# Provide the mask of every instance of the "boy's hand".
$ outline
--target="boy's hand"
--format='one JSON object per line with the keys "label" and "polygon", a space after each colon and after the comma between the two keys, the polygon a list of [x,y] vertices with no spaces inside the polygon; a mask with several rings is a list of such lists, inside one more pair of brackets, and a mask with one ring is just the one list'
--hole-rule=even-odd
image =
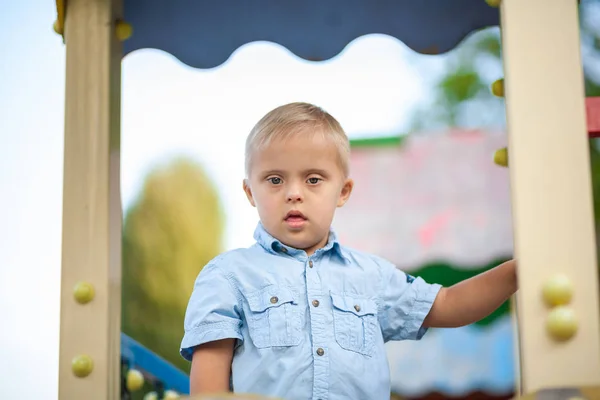
{"label": "boy's hand", "polygon": [[424,321],[424,327],[457,327],[467,325],[483,319],[494,311],[517,291],[516,260],[510,260],[490,270],[447,288],[441,288],[429,314]]}

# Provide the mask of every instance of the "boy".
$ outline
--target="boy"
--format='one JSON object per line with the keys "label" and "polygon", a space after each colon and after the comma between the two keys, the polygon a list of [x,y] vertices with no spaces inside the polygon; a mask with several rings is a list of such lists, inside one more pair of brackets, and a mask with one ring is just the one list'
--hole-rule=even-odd
{"label": "boy", "polygon": [[257,208],[260,220],[254,236],[257,243],[250,248],[229,251],[213,259],[199,274],[187,309],[181,355],[192,362],[190,378],[191,394],[226,392],[232,384],[235,391],[294,399],[390,399],[390,378],[384,343],[390,340],[420,340],[429,327],[457,327],[472,323],[490,314],[516,291],[516,262],[509,261],[487,272],[448,288],[411,277],[379,257],[344,247],[330,228],[336,208],[344,205],[351,195],[354,182],[348,177],[349,141],[339,123],[330,115],[316,106],[304,103],[293,103],[274,109],[257,123],[246,141],[246,175],[243,188],[251,205]]}

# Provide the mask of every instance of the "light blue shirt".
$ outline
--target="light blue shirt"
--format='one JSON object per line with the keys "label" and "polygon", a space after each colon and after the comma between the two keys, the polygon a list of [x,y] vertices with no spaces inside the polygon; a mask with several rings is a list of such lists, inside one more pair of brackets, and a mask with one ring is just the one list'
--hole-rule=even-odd
{"label": "light blue shirt", "polygon": [[325,400],[390,399],[390,378],[384,343],[391,340],[419,340],[427,331],[422,325],[441,286],[428,284],[420,278],[415,279],[381,258],[341,246],[333,231],[326,246],[309,257],[305,252],[284,245],[269,235],[259,223],[254,236],[257,243],[247,249],[232,250],[217,257],[204,267],[196,280],[186,313],[181,351],[183,357],[190,361],[195,347],[207,342],[228,338],[237,338],[232,365],[232,384],[235,392],[260,394],[292,400],[320,399]]}

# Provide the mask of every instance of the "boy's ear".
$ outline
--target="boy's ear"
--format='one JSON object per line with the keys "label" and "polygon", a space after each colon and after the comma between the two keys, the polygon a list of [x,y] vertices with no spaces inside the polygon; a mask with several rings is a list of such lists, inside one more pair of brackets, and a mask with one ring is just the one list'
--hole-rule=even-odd
{"label": "boy's ear", "polygon": [[349,179],[346,179],[342,187],[340,194],[340,196],[338,200],[337,207],[342,207],[348,200],[352,192],[354,184],[353,180],[348,178]]}
{"label": "boy's ear", "polygon": [[246,195],[248,200],[253,207],[256,207],[253,197],[251,189],[249,184],[248,179],[244,179],[243,182],[243,189]]}

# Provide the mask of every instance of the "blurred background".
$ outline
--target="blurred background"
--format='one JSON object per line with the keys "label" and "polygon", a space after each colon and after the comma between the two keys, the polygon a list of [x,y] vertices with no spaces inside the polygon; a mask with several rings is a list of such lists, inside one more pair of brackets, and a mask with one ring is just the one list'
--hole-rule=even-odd
{"label": "blurred background", "polygon": [[[178,355],[185,309],[195,278],[205,263],[222,251],[250,245],[258,217],[242,192],[244,139],[252,127],[268,110],[290,101],[307,101],[323,107],[341,122],[352,142],[351,172],[357,183],[351,202],[339,212],[333,224],[347,245],[384,256],[407,272],[447,286],[481,272],[512,256],[512,233],[508,171],[492,164],[493,151],[506,145],[504,102],[491,94],[490,84],[503,76],[498,28],[473,33],[449,54],[419,55],[389,36],[371,35],[356,39],[332,60],[309,63],[278,45],[261,41],[238,48],[224,64],[209,70],[192,69],[167,53],[154,50],[136,51],[123,59],[122,150],[123,253],[123,332],[186,374],[190,366]],[[51,30],[56,13],[53,1],[2,2],[0,18],[0,352],[0,397],[51,399],[57,398],[65,62],[65,49],[60,37]],[[483,399],[511,398],[516,374],[512,323],[508,303],[485,320],[464,328],[431,330],[421,342],[388,343],[393,393],[397,398],[424,399],[462,398]],[[600,1],[581,2],[582,49],[587,96],[600,96]],[[596,209],[600,203],[600,155],[593,140],[590,144]],[[140,398],[154,388],[149,383],[133,397]]]}

